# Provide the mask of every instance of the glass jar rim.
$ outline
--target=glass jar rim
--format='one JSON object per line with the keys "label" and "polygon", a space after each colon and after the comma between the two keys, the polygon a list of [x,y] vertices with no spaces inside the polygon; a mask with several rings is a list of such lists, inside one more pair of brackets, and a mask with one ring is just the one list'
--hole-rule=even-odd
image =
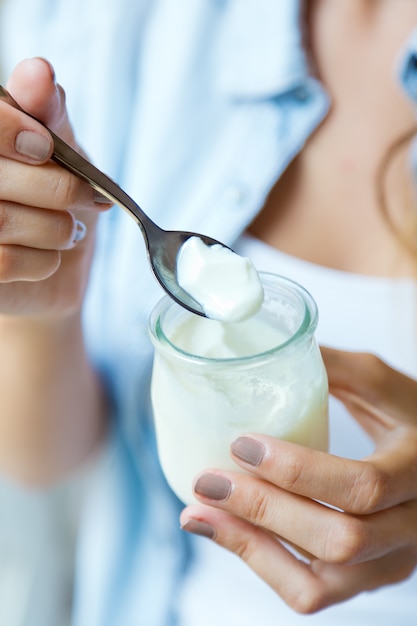
{"label": "glass jar rim", "polygon": [[310,339],[314,333],[318,322],[318,308],[316,302],[310,292],[299,283],[289,278],[275,273],[263,272],[258,272],[264,286],[273,283],[297,296],[298,300],[304,305],[304,314],[298,327],[287,340],[265,351],[245,356],[223,358],[219,357],[208,357],[193,354],[179,347],[169,339],[162,327],[161,319],[172,308],[180,310],[180,306],[167,295],[163,296],[156,304],[150,314],[148,327],[151,340],[156,350],[161,351],[166,356],[197,365],[209,364],[210,366],[243,363],[247,366],[251,362],[258,364],[262,360],[267,360],[279,353],[291,351],[302,343]]}

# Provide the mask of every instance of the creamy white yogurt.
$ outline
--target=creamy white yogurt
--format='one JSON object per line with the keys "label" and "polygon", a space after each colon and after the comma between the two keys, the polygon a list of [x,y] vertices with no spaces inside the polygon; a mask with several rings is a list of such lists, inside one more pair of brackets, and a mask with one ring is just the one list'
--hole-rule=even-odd
{"label": "creamy white yogurt", "polygon": [[187,240],[180,249],[177,261],[177,278],[179,285],[201,305],[207,317],[217,320],[233,322],[241,321],[252,317],[261,307],[264,295],[262,285],[257,272],[250,259],[238,255],[228,248],[218,244],[208,246],[196,235]]}
{"label": "creamy white yogurt", "polygon": [[238,324],[222,322],[194,315],[173,329],[170,339],[174,345],[190,354],[211,359],[232,359],[246,357],[267,351],[285,342],[290,337],[289,333],[284,331],[277,326],[255,316],[243,321]]}
{"label": "creamy white yogurt", "polygon": [[255,316],[237,324],[216,321],[192,314],[165,297],[151,315],[150,329],[155,351],[151,391],[160,462],[167,480],[178,497],[186,503],[194,501],[192,482],[197,473],[208,468],[239,469],[230,457],[230,445],[237,436],[250,432],[260,432],[325,451],[328,443],[327,420],[327,379],[320,352],[313,334],[316,322],[316,314],[312,300],[300,287],[281,277],[262,275],[265,294],[263,306]]}

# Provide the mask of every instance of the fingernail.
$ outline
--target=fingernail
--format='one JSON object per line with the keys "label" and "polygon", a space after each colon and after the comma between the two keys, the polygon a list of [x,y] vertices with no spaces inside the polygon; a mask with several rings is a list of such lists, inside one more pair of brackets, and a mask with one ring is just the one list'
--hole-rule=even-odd
{"label": "fingernail", "polygon": [[241,460],[253,466],[259,466],[264,458],[265,452],[265,448],[262,443],[249,437],[240,437],[231,444],[231,450],[233,454]]}
{"label": "fingernail", "polygon": [[39,161],[43,161],[49,157],[51,149],[51,143],[46,137],[32,131],[24,130],[25,131],[20,131],[16,137],[15,146],[16,151],[23,156]]}
{"label": "fingernail", "polygon": [[108,204],[108,205],[112,204],[112,201],[108,198],[96,190],[94,190],[94,202],[98,204]]}
{"label": "fingernail", "polygon": [[213,474],[204,474],[197,479],[194,488],[195,493],[213,500],[219,501],[223,501],[227,500],[231,493],[232,489],[232,485],[230,481],[221,476]]}
{"label": "fingernail", "polygon": [[74,238],[74,243],[78,243],[79,242],[85,238],[87,232],[87,228],[85,224],[81,221],[80,220],[76,220],[76,230]]}
{"label": "fingernail", "polygon": [[216,531],[213,527],[206,523],[195,519],[190,519],[182,526],[182,530],[201,536],[211,539],[215,539],[216,535]]}

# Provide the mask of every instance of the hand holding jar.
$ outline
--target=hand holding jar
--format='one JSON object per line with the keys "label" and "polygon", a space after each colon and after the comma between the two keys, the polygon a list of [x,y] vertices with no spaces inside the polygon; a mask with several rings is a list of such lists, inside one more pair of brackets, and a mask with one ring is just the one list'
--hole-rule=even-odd
{"label": "hand holding jar", "polygon": [[[375,453],[361,461],[349,460],[264,435],[248,434],[235,440],[231,447],[232,459],[246,474],[230,471],[211,470],[199,475],[194,484],[194,493],[201,503],[186,508],[181,515],[181,522],[184,529],[210,538],[240,556],[293,608],[302,613],[311,613],[366,591],[403,580],[411,574],[417,562],[417,485],[415,480],[417,451],[417,382],[393,369],[372,355],[346,352],[323,348],[322,352],[329,378],[330,392],[344,403],[354,417],[376,443]],[[298,547],[296,555],[281,542]],[[306,558],[300,561],[300,553]]]}
{"label": "hand holding jar", "polygon": [[239,323],[225,323],[198,317],[165,298],[155,308],[150,321],[151,338],[156,348],[152,382],[152,398],[160,461],[167,480],[180,499],[187,503],[193,502],[192,481],[197,473],[209,467],[236,469],[229,452],[231,442],[243,432],[256,431],[323,450],[327,450],[328,440],[327,407],[327,378],[320,352],[314,336],[318,315],[316,304],[310,294],[299,285],[283,277],[260,273],[265,295],[262,307],[253,317]]}

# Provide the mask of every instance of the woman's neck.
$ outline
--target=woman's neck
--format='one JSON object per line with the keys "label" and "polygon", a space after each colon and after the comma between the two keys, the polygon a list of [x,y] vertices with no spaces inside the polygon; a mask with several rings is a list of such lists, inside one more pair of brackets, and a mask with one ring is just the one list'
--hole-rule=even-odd
{"label": "woman's neck", "polygon": [[[330,114],[309,140],[301,153],[274,188],[262,212],[250,228],[253,234],[288,253],[324,265],[347,271],[379,275],[414,275],[416,261],[405,251],[382,213],[377,193],[376,180],[380,164],[392,143],[415,126],[415,110],[396,80],[395,72],[400,51],[417,21],[417,3],[412,0],[312,0],[308,2],[307,23],[311,53],[319,77],[333,100]],[[413,182],[407,168],[407,146],[392,161],[386,179],[386,198],[395,223],[402,221],[406,209],[415,202]]]}

